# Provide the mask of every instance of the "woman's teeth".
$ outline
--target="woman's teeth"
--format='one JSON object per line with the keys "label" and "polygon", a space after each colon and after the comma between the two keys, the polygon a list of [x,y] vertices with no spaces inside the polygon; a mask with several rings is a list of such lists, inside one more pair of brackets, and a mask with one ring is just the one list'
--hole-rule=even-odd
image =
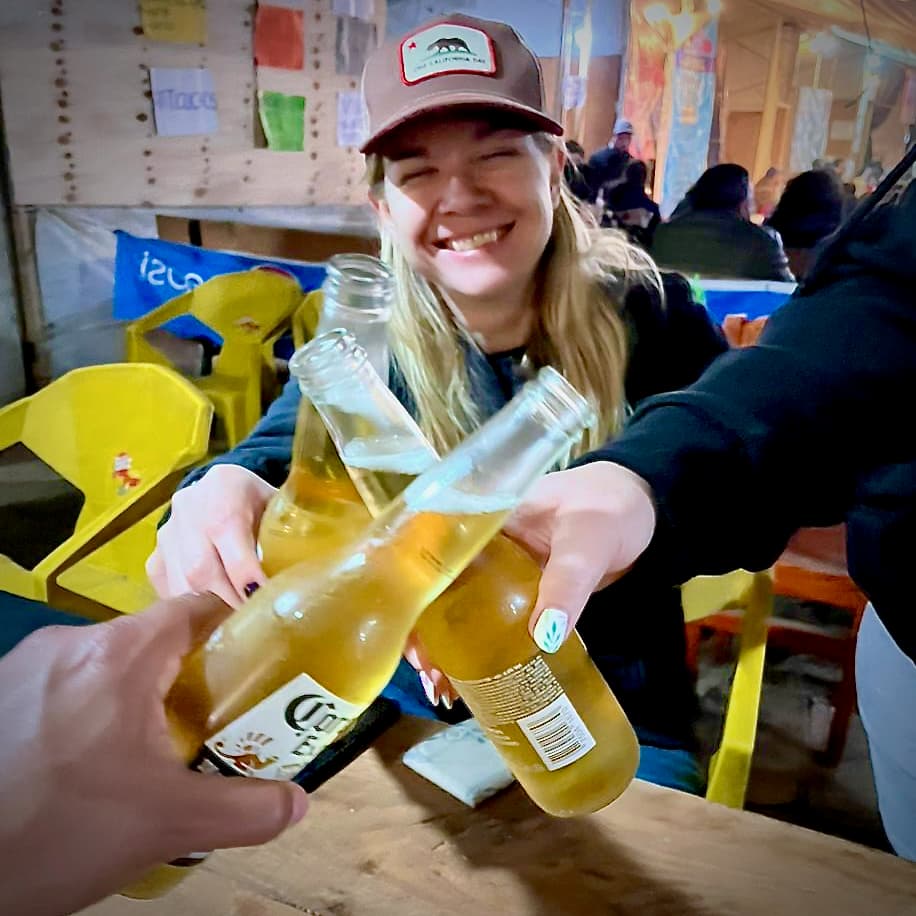
{"label": "woman's teeth", "polygon": [[503,233],[501,229],[494,229],[486,232],[482,232],[466,238],[456,238],[447,240],[446,245],[449,249],[458,252],[464,252],[473,250],[498,240]]}

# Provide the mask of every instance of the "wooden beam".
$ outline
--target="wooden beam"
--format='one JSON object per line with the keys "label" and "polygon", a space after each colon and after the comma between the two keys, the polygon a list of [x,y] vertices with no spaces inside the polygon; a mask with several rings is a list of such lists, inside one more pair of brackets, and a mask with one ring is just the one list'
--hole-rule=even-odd
{"label": "wooden beam", "polygon": [[761,178],[772,164],[773,154],[772,148],[776,123],[777,109],[780,97],[781,56],[782,52],[784,23],[780,19],[776,25],[772,42],[760,129],[751,179],[755,182]]}
{"label": "wooden beam", "polygon": [[25,368],[28,388],[40,387],[50,381],[50,369],[40,345],[45,339],[45,322],[37,266],[34,231],[34,220],[35,212],[33,208],[14,206],[11,211],[12,245],[18,275],[21,301],[21,315],[27,364]]}

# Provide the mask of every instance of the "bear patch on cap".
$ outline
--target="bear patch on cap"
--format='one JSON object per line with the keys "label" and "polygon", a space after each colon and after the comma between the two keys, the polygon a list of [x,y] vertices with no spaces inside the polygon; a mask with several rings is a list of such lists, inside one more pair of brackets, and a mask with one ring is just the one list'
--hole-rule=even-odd
{"label": "bear patch on cap", "polygon": [[454,23],[442,23],[422,30],[404,39],[400,47],[401,71],[404,84],[411,85],[431,77],[451,73],[472,73],[486,75],[494,75],[496,71],[495,53],[491,39],[486,33],[478,29]]}

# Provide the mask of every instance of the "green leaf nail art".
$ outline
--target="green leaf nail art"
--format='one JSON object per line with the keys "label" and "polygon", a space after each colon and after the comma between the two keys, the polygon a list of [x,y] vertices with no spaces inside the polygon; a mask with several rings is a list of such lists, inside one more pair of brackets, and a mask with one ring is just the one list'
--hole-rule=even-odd
{"label": "green leaf nail art", "polygon": [[539,648],[546,653],[554,653],[560,648],[564,641],[568,622],[568,616],[563,610],[548,608],[543,611],[538,620],[534,632],[534,639]]}

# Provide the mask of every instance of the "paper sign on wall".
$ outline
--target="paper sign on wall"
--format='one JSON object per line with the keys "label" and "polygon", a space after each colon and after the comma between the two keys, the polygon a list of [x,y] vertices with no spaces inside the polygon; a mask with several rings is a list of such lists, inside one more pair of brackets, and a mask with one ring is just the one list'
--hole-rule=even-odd
{"label": "paper sign on wall", "polygon": [[341,147],[359,147],[365,138],[365,116],[363,99],[360,91],[340,91],[337,98],[337,145]]}
{"label": "paper sign on wall", "polygon": [[580,108],[585,103],[587,83],[585,78],[581,76],[571,74],[566,76],[563,82],[563,104],[565,110],[572,110]]}
{"label": "paper sign on wall", "polygon": [[332,10],[335,15],[340,16],[347,16],[357,18],[368,21],[372,19],[374,15],[374,0],[333,0]]}
{"label": "paper sign on wall", "polygon": [[259,4],[255,19],[254,50],[255,64],[262,66],[293,70],[302,70],[304,65],[304,36],[303,11],[284,7]]}
{"label": "paper sign on wall", "polygon": [[206,18],[206,9],[204,0],[140,0],[141,25],[145,36],[150,40],[177,43],[192,43],[205,44],[207,39]]}
{"label": "paper sign on wall", "polygon": [[812,168],[814,161],[823,157],[826,153],[833,100],[833,95],[830,90],[804,86],[799,89],[790,155],[790,170],[793,174]]}
{"label": "paper sign on wall", "polygon": [[160,136],[178,136],[212,134],[218,131],[217,103],[210,71],[205,68],[151,68],[150,74],[156,130]]}
{"label": "paper sign on wall", "polygon": [[346,16],[337,18],[336,45],[336,71],[338,75],[361,76],[367,56],[376,47],[377,41],[375,24],[366,22],[362,19]]}
{"label": "paper sign on wall", "polygon": [[289,95],[279,92],[262,90],[258,92],[259,112],[262,128],[269,148],[278,151],[302,151],[304,147],[304,117],[306,100],[303,96]]}

